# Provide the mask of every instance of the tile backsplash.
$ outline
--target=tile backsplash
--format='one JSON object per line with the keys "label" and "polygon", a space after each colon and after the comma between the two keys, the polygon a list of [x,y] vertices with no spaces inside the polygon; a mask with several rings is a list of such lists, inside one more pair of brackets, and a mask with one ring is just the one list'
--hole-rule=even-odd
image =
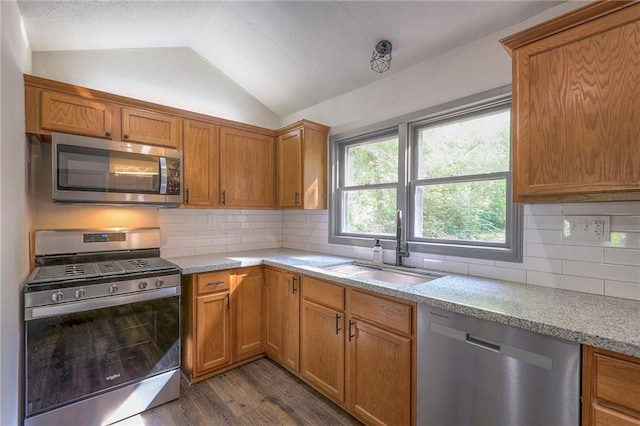
{"label": "tile backsplash", "polygon": [[192,255],[222,253],[246,250],[252,250],[282,247],[283,229],[283,213],[279,211],[252,210],[159,209],[159,219],[161,231],[161,256],[166,257],[172,257]]}
{"label": "tile backsplash", "polygon": [[[408,265],[452,273],[471,275],[624,298],[640,300],[640,202],[620,202],[616,203],[558,204],[525,205],[524,254],[523,263],[517,263],[426,254],[414,252],[405,261]],[[328,211],[199,210],[187,209],[160,209],[159,219],[162,232],[162,255],[167,257],[283,247],[371,260],[371,248],[328,244]],[[608,215],[611,220],[611,241],[591,241],[563,240],[563,215]],[[393,261],[394,251],[384,250],[385,261]]]}
{"label": "tile backsplash", "polygon": [[[524,254],[523,263],[517,263],[445,256],[413,252],[404,262],[408,265],[452,273],[471,275],[625,298],[640,300],[640,202],[619,202],[613,203],[556,204],[525,205]],[[370,260],[372,255],[371,248],[356,247],[328,244],[328,215],[326,211],[285,211],[283,218],[283,247],[329,253]],[[563,241],[563,215],[606,215],[611,217],[611,241]],[[385,261],[393,261],[394,251],[384,250]]]}

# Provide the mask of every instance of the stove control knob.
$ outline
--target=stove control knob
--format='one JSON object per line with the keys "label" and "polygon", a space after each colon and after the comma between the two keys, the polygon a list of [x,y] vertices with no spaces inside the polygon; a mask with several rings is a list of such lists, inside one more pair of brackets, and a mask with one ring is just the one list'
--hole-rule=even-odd
{"label": "stove control knob", "polygon": [[60,291],[56,292],[57,293],[52,294],[52,299],[54,302],[58,302],[62,301],[63,295],[64,294]]}
{"label": "stove control knob", "polygon": [[147,281],[140,281],[138,284],[139,289],[143,290],[147,288],[148,284]]}
{"label": "stove control knob", "polygon": [[159,278],[157,278],[155,283],[156,287],[162,287],[164,284],[164,280]]}
{"label": "stove control knob", "polygon": [[86,295],[86,291],[83,289],[78,289],[77,291],[76,289],[75,296],[77,298],[81,298],[85,296]]}
{"label": "stove control knob", "polygon": [[110,286],[108,291],[109,291],[110,294],[116,294],[119,288],[117,284],[114,284]]}

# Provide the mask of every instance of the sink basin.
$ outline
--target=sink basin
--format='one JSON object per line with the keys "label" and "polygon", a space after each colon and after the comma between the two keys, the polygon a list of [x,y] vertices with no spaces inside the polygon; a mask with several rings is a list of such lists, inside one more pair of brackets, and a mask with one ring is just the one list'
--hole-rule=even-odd
{"label": "sink basin", "polygon": [[328,268],[326,269],[336,272],[357,277],[364,277],[376,280],[409,287],[419,285],[444,276],[434,273],[408,272],[384,266],[372,266],[360,263],[349,263],[351,264],[340,265]]}

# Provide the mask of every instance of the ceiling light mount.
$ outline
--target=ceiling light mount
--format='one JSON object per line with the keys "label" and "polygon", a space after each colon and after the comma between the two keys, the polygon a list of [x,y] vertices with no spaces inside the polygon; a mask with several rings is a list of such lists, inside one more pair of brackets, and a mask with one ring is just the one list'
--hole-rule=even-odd
{"label": "ceiling light mount", "polygon": [[387,40],[379,40],[375,44],[370,63],[372,70],[381,73],[385,72],[389,70],[392,56],[391,54],[392,50],[392,43]]}

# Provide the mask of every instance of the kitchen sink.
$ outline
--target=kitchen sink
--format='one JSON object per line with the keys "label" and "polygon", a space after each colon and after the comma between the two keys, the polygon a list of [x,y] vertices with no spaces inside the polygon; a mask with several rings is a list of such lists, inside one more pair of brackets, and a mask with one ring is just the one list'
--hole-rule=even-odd
{"label": "kitchen sink", "polygon": [[374,266],[355,262],[353,263],[345,264],[332,267],[325,269],[336,272],[357,277],[363,277],[409,287],[419,285],[444,276],[444,275],[428,272],[414,271],[408,272],[403,270],[399,270],[392,267],[380,266]]}

